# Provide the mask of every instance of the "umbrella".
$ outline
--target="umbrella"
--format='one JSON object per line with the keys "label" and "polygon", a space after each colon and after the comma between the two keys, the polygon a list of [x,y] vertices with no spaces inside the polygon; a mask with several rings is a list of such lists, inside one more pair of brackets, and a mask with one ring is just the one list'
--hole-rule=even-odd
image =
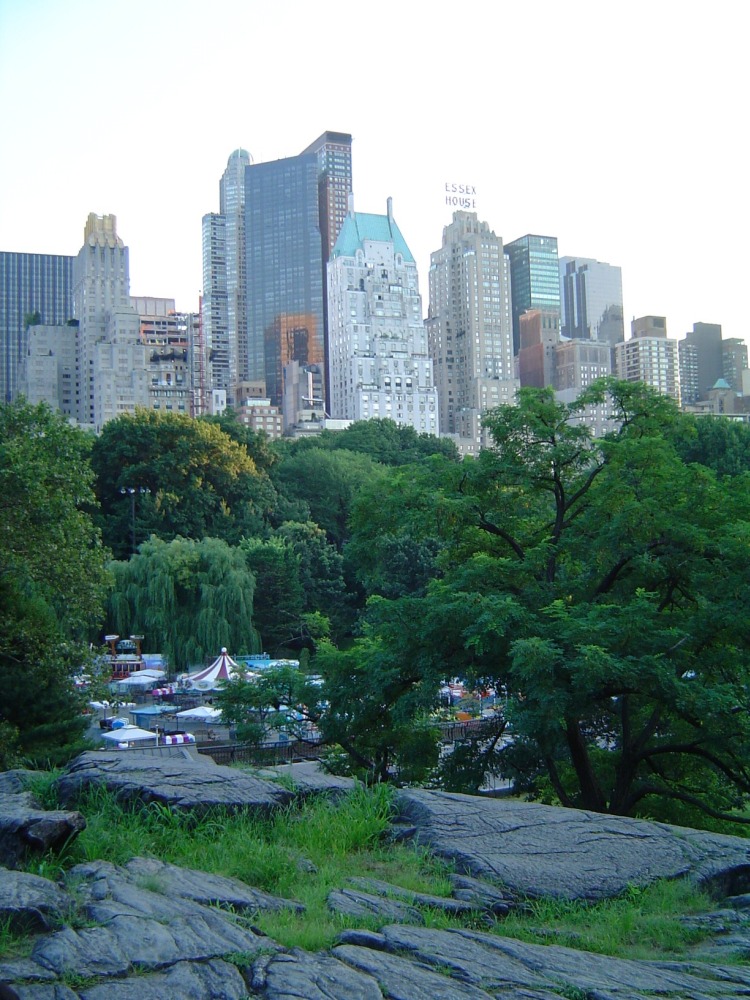
{"label": "umbrella", "polygon": [[150,740],[157,744],[159,734],[147,731],[135,726],[127,725],[109,732],[102,733],[102,738],[109,741],[118,743],[137,742],[142,742],[146,740]]}
{"label": "umbrella", "polygon": [[220,709],[215,708],[208,706],[199,706],[194,708],[181,711],[175,714],[175,718],[198,720],[207,723],[219,721],[222,713]]}

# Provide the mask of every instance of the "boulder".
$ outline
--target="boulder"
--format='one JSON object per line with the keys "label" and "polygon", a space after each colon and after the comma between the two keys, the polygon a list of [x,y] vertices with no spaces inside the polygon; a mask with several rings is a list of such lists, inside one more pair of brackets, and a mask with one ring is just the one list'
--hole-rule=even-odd
{"label": "boulder", "polygon": [[162,973],[132,976],[83,989],[77,994],[83,1000],[177,1000],[208,1000],[215,997],[224,1000],[244,1000],[248,995],[247,987],[239,971],[234,965],[221,960],[212,960],[204,962],[179,962]]}
{"label": "boulder", "polygon": [[360,784],[356,779],[331,774],[325,771],[318,761],[303,761],[296,763],[263,768],[258,771],[260,776],[272,780],[279,780],[292,789],[297,797],[315,794],[322,794],[332,798],[339,798]]}
{"label": "boulder", "polygon": [[325,954],[312,954],[296,949],[288,953],[275,956],[262,965],[261,971],[253,978],[252,985],[265,1000],[383,1000],[383,995],[375,978]]}
{"label": "boulder", "polygon": [[14,933],[25,933],[51,929],[51,921],[61,921],[74,905],[70,896],[49,880],[30,873],[0,869],[0,923],[6,923]]}
{"label": "boulder", "polygon": [[82,831],[86,825],[84,817],[78,812],[57,810],[51,811],[40,809],[30,792],[11,792],[0,795],[0,864],[10,868],[18,867],[29,853],[42,853],[58,850]]}
{"label": "boulder", "polygon": [[750,878],[750,840],[604,814],[498,799],[415,789],[401,792],[397,801],[401,819],[415,828],[414,838],[437,856],[451,860],[461,872],[496,883],[518,897],[596,900],[618,896],[632,886],[642,887],[661,879],[688,877],[713,888],[720,894],[744,892]]}
{"label": "boulder", "polygon": [[82,791],[103,786],[123,800],[161,803],[177,809],[203,812],[217,806],[231,810],[248,809],[266,812],[291,802],[292,794],[286,789],[231,767],[210,765],[187,758],[165,758],[150,756],[134,750],[109,752],[93,751],[82,754],[71,763],[56,782],[57,793],[62,803],[71,804],[77,801]]}

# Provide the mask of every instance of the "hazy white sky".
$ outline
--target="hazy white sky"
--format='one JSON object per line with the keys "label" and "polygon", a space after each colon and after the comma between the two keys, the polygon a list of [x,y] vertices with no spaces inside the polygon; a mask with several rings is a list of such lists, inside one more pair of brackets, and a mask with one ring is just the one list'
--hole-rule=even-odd
{"label": "hazy white sky", "polygon": [[325,129],[352,132],[355,208],[382,213],[391,194],[398,224],[417,259],[426,312],[428,255],[438,247],[452,211],[445,206],[445,181],[476,185],[478,214],[507,242],[529,233],[558,236],[560,254],[590,257],[622,266],[625,317],[666,314],[669,335],[680,339],[695,321],[721,322],[725,338],[750,334],[746,307],[748,210],[746,32],[743,4],[623,0],[513,0],[329,2],[286,0],[0,0],[0,250],[76,254],[88,212],[116,214],[119,234],[130,248],[131,293],[175,298],[179,310],[196,310],[201,283],[201,216],[218,208],[218,183],[230,151],[243,145],[258,162],[297,154]]}

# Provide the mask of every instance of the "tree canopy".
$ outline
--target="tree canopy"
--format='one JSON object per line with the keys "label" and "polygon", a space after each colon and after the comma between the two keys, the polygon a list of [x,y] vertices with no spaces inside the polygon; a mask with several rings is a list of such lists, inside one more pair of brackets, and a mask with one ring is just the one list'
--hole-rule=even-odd
{"label": "tree canopy", "polygon": [[120,634],[144,634],[145,648],[162,650],[171,668],[178,672],[202,663],[206,657],[216,656],[223,646],[238,653],[260,652],[260,643],[253,619],[255,579],[243,551],[218,539],[207,538],[197,541],[178,537],[169,542],[153,537],[127,562],[112,563],[115,585],[109,604],[111,626]]}
{"label": "tree canopy", "polygon": [[[440,560],[444,575],[429,584],[424,598],[404,597],[372,606],[367,645],[377,647],[374,662],[390,662],[391,687],[422,710],[424,691],[435,691],[441,676],[457,674],[506,692],[514,740],[477,743],[477,753],[493,750],[484,765],[538,787],[545,782],[563,804],[616,813],[656,812],[672,801],[727,816],[750,792],[748,698],[748,619],[746,572],[750,541],[750,490],[747,476],[719,482],[707,468],[683,462],[672,441],[677,412],[670,402],[641,386],[611,381],[595,387],[575,406],[558,404],[550,390],[522,390],[518,406],[499,408],[486,418],[495,444],[446,482],[441,509],[449,513]],[[580,405],[606,399],[622,425],[617,433],[597,441],[577,418]]]}
{"label": "tree canopy", "polygon": [[71,678],[86,662],[89,639],[94,638],[102,616],[108,555],[88,512],[94,500],[91,485],[93,477],[88,462],[90,438],[43,405],[33,406],[21,402],[0,407],[0,691],[0,727],[5,735],[0,737],[0,757],[20,753],[34,760],[63,760],[80,741],[86,726]]}
{"label": "tree canopy", "polygon": [[[221,424],[182,415],[140,410],[108,422],[92,447],[92,460],[102,512],[102,526],[106,542],[120,559],[131,553],[131,520],[134,516],[137,545],[153,533],[167,541],[178,536],[199,540],[206,537],[217,537],[234,544],[243,536],[264,532],[267,520],[276,503],[276,494],[265,473],[259,473],[240,432],[230,437]],[[134,503],[124,490],[139,490]]]}

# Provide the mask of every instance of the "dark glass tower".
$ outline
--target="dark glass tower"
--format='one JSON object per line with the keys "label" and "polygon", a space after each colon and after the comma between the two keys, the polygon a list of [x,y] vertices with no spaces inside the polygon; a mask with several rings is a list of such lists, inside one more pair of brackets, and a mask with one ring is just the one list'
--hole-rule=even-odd
{"label": "dark glass tower", "polygon": [[247,260],[247,342],[248,378],[266,380],[266,390],[274,406],[283,404],[282,368],[286,361],[297,360],[302,364],[324,364],[326,355],[326,265],[346,214],[352,186],[351,135],[326,131],[300,155],[275,161],[250,165],[245,168],[245,233]]}
{"label": "dark glass tower", "polygon": [[10,402],[16,395],[19,360],[25,352],[26,317],[37,312],[43,324],[50,325],[63,325],[74,316],[72,294],[74,257],[70,256],[7,252],[0,252],[0,402]]}
{"label": "dark glass tower", "polygon": [[527,309],[538,309],[560,315],[560,285],[557,238],[553,237],[533,235],[527,235],[505,245],[505,251],[510,261],[512,315],[513,323],[513,350],[516,355],[520,345],[520,317]]}

